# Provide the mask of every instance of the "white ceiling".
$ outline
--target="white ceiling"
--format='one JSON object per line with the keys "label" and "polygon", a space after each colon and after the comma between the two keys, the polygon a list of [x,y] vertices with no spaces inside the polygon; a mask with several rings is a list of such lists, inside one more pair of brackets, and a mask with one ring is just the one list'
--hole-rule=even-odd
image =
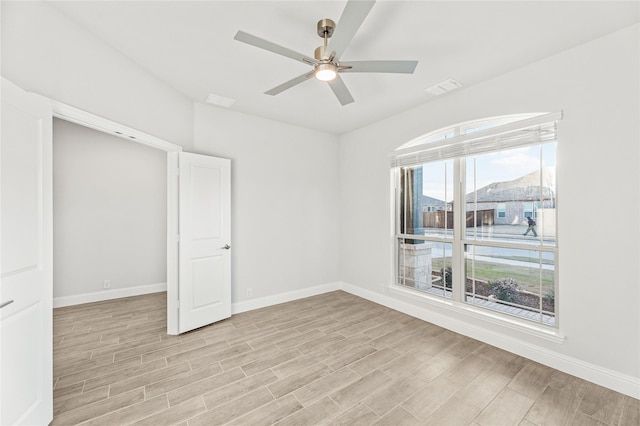
{"label": "white ceiling", "polygon": [[235,33],[239,29],[310,56],[323,41],[316,35],[316,22],[323,17],[338,22],[346,1],[108,1],[104,2],[88,1],[54,2],[50,4],[138,64],[194,101],[203,102],[209,93],[235,99],[234,110],[333,133],[346,132],[435,99],[423,89],[452,77],[467,87],[638,22],[640,13],[638,1],[526,1],[378,1],[342,56],[342,60],[419,60],[414,75],[390,74],[341,74],[356,102],[342,107],[325,83],[311,79],[274,97],[262,93],[309,70],[309,66],[234,40]]}

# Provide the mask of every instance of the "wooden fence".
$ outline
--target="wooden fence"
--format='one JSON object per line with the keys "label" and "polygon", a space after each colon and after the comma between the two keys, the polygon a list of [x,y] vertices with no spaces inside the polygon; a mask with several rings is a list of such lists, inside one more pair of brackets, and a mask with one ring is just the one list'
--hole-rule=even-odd
{"label": "wooden fence", "polygon": [[[443,211],[437,211],[435,212],[423,212],[423,227],[428,228],[439,228],[444,229],[446,224],[447,229],[453,229],[453,213],[450,211],[447,212]],[[486,210],[479,210],[475,212],[475,222],[474,219],[474,212],[472,211],[466,212],[466,225],[468,229],[477,226],[485,226],[494,224],[494,209],[488,209]]]}

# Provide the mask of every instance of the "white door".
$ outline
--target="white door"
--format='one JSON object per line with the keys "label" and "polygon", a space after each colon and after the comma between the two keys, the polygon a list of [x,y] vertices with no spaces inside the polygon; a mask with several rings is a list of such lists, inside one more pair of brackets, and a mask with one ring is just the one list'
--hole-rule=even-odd
{"label": "white door", "polygon": [[34,425],[46,425],[53,419],[52,362],[52,115],[50,108],[6,80],[2,78],[1,151],[0,260],[0,420],[1,425],[27,424]]}
{"label": "white door", "polygon": [[189,153],[179,152],[179,314],[179,332],[182,333],[230,317],[231,313],[231,281],[230,270],[231,266],[230,211],[230,160]]}

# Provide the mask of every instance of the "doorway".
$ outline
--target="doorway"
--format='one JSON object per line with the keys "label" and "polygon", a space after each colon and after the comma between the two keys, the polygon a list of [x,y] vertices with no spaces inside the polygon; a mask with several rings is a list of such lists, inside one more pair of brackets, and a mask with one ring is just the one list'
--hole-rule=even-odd
{"label": "doorway", "polygon": [[166,189],[167,171],[167,155],[159,149],[128,141],[106,133],[60,119],[53,118],[53,204],[54,264],[53,289],[54,307],[58,307],[156,292],[166,291],[167,253],[167,193]]}
{"label": "doorway", "polygon": [[[166,219],[171,210],[167,192],[168,165],[177,155],[173,153],[166,154],[156,148],[128,141],[100,131],[55,118],[53,128],[53,278],[54,308],[157,292],[167,291],[167,314],[168,334],[179,334],[231,316],[230,291],[230,160],[182,152],[178,156],[180,175],[179,206],[180,212],[180,289],[168,286],[170,271],[168,234],[172,223]],[[181,302],[177,317],[172,321],[171,301],[177,299]]]}
{"label": "doorway", "polygon": [[166,193],[166,272],[167,306],[167,334],[178,334],[178,237],[179,229],[178,159],[183,147],[113,121],[101,117],[60,102],[37,95],[33,95],[40,98],[51,107],[53,117],[71,123],[115,137],[133,145],[139,144],[156,149],[165,153],[166,163],[166,179],[165,183]]}
{"label": "doorway", "polygon": [[[183,152],[182,147],[137,130],[47,98],[41,97],[50,105],[54,117],[113,136],[165,152],[166,159],[166,261],[167,319],[167,334],[176,335],[189,330],[183,326],[188,323],[191,329],[218,321],[231,315],[231,282],[230,278],[231,260],[230,191],[231,160]],[[100,278],[103,286],[108,278]],[[210,291],[220,286],[223,290]],[[205,247],[205,252],[199,252]],[[189,254],[196,254],[195,258]]]}

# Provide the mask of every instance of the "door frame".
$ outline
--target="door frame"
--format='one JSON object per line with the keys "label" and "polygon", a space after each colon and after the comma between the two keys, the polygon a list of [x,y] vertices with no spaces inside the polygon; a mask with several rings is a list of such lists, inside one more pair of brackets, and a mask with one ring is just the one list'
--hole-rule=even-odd
{"label": "door frame", "polygon": [[166,152],[167,160],[167,257],[167,335],[178,335],[178,274],[179,204],[178,181],[179,177],[178,158],[178,153],[183,150],[182,146],[178,145],[114,121],[99,116],[69,105],[32,92],[29,92],[51,105],[53,117],[54,117],[109,134],[135,143],[139,143]]}

